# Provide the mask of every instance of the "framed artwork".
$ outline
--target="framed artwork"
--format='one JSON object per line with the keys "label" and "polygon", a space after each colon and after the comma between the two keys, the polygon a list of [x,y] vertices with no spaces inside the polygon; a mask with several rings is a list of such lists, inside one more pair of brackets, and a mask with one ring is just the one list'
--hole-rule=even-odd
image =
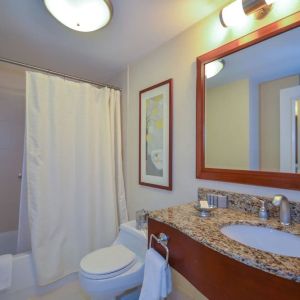
{"label": "framed artwork", "polygon": [[173,80],[170,79],[140,91],[139,96],[139,184],[152,187],[169,190],[172,190],[172,104]]}

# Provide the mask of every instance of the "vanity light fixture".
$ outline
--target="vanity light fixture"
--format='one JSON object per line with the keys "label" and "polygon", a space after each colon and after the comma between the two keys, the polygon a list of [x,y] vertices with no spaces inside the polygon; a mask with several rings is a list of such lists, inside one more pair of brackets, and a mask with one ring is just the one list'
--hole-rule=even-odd
{"label": "vanity light fixture", "polygon": [[269,5],[273,4],[275,2],[279,0],[265,0],[266,4]]}
{"label": "vanity light fixture", "polygon": [[224,60],[216,60],[209,63],[205,64],[205,75],[206,79],[208,79],[215,76],[223,69],[225,64]]}
{"label": "vanity light fixture", "polygon": [[222,9],[220,13],[220,20],[221,24],[225,27],[231,27],[240,24],[251,14],[256,13],[258,18],[264,17],[268,12],[272,4],[279,0],[236,0]]}
{"label": "vanity light fixture", "polygon": [[112,13],[112,6],[109,0],[44,0],[45,5],[51,14],[60,22],[66,26],[74,30],[84,32],[89,32],[97,30],[103,27],[108,24],[111,19]]}

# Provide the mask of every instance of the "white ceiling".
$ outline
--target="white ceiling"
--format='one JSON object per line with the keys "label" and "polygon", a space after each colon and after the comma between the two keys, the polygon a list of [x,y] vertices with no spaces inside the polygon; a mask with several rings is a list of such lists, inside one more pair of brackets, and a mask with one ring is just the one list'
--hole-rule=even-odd
{"label": "white ceiling", "polygon": [[42,0],[0,0],[0,57],[7,58],[31,64],[41,67],[100,82],[108,82],[117,73],[124,69],[127,64],[144,56],[215,10],[224,5],[229,0],[112,0],[114,10],[112,22],[106,27],[95,32],[89,33],[82,33],[73,31],[65,27],[53,18],[46,9]]}

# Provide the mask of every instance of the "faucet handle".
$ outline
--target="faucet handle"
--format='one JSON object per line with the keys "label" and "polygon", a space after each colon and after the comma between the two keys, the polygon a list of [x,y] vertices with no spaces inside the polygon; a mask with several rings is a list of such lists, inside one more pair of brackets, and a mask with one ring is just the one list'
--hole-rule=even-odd
{"label": "faucet handle", "polygon": [[259,218],[265,220],[267,220],[269,216],[268,211],[266,208],[266,201],[264,200],[260,200],[261,204],[261,206],[259,212]]}
{"label": "faucet handle", "polygon": [[261,200],[259,199],[260,202],[262,206],[265,206],[266,202],[266,200]]}

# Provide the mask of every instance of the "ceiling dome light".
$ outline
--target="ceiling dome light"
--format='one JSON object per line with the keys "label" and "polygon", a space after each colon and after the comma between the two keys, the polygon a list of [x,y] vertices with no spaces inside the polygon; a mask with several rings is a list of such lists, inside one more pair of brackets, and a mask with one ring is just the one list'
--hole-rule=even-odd
{"label": "ceiling dome light", "polygon": [[224,67],[224,60],[218,60],[205,64],[205,77],[208,79],[217,75]]}
{"label": "ceiling dome light", "polygon": [[109,0],[44,0],[45,5],[51,14],[59,21],[66,26],[74,30],[84,32],[89,32],[94,31],[103,27],[108,24],[111,19],[112,11],[112,6]]}

